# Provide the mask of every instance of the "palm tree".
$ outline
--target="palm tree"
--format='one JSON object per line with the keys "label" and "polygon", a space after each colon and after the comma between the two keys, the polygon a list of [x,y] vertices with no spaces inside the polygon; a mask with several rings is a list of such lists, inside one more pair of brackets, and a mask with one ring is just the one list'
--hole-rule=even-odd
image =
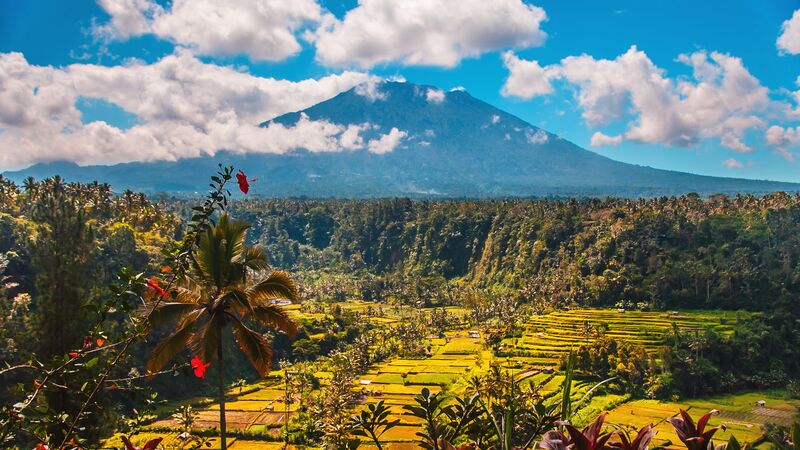
{"label": "palm tree", "polygon": [[235,341],[262,377],[268,374],[272,357],[271,345],[262,335],[248,326],[248,322],[264,326],[273,326],[291,335],[296,331],[296,325],[282,308],[275,303],[276,299],[298,300],[297,286],[287,273],[273,270],[267,276],[251,281],[252,275],[270,270],[265,254],[261,246],[246,246],[246,232],[249,227],[245,222],[233,220],[224,213],[215,225],[202,234],[192,261],[190,273],[179,282],[173,295],[164,299],[150,316],[149,320],[151,328],[168,323],[176,323],[174,332],[156,346],[146,366],[149,373],[158,372],[177,354],[188,345],[194,354],[207,363],[216,357],[219,377],[218,386],[219,390],[221,449],[226,450],[226,437],[224,375],[222,360],[224,330],[230,325]]}

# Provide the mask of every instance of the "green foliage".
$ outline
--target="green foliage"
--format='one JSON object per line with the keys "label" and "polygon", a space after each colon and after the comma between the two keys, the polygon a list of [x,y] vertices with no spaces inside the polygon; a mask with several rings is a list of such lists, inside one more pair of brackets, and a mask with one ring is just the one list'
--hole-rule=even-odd
{"label": "green foliage", "polygon": [[589,375],[604,378],[614,377],[622,384],[625,391],[632,394],[641,396],[645,394],[646,381],[655,373],[656,364],[654,360],[642,346],[635,345],[606,336],[600,336],[588,343],[581,345],[575,353],[574,369]]}
{"label": "green foliage", "polygon": [[360,414],[353,416],[351,426],[353,430],[352,434],[358,436],[368,437],[375,443],[378,449],[382,449],[380,438],[385,432],[399,424],[399,420],[390,421],[388,418],[391,413],[390,408],[386,406],[382,400],[374,404],[368,405],[366,409],[361,411]]}
{"label": "green foliage", "polygon": [[[452,201],[426,202],[401,199],[375,201],[324,201],[256,200],[234,204],[237,214],[258,225],[255,230],[277,266],[315,273],[350,274],[343,295],[385,298],[392,296],[405,301],[432,304],[448,301],[448,296],[436,291],[458,280],[477,287],[503,286],[527,301],[558,306],[572,304],[605,306],[642,304],[655,309],[718,308],[770,309],[776,303],[785,302],[800,293],[800,254],[796,250],[800,242],[800,197],[777,193],[758,198],[751,196],[717,196],[704,200],[694,196],[630,200],[611,199],[567,200]],[[326,239],[313,238],[318,229]],[[320,288],[320,296],[331,295]]]}

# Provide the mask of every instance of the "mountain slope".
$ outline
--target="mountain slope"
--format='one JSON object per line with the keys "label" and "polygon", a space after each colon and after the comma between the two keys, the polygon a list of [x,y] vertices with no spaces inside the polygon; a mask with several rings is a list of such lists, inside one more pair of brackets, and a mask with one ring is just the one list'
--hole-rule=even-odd
{"label": "mountain slope", "polygon": [[[41,164],[6,176],[19,180],[27,176],[42,177],[58,173],[70,180],[99,180],[111,183],[114,187],[146,191],[194,192],[204,190],[205,178],[221,161],[245,168],[251,176],[259,178],[258,194],[268,196],[353,197],[421,196],[434,197],[465,197],[579,195],[651,196],[697,192],[702,194],[746,192],[761,193],[779,190],[800,191],[798,184],[701,176],[622,163],[591,152],[477,99],[463,91],[443,92],[433,87],[403,83],[388,82],[370,86],[359,86],[302,111],[286,114],[262,124],[292,126],[301,120],[325,120],[334,124],[359,126],[362,142],[356,150],[315,153],[300,149],[289,154],[258,154],[236,155],[228,153],[167,163],[132,163],[109,166],[80,167],[66,163]],[[370,144],[391,133],[404,136],[393,149],[375,147],[370,151]]]}

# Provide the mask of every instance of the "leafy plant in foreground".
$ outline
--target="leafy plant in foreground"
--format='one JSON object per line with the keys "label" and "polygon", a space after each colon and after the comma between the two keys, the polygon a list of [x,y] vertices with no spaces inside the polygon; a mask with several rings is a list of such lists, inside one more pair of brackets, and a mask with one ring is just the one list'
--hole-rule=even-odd
{"label": "leafy plant in foreground", "polygon": [[615,449],[624,450],[647,450],[652,439],[657,433],[657,431],[653,429],[652,425],[649,424],[639,430],[636,436],[631,440],[629,435],[625,432],[621,430],[614,432],[618,437],[619,441],[610,443],[609,446]]}
{"label": "leafy plant in foreground", "polygon": [[718,413],[718,410],[712,410],[701,417],[696,424],[690,415],[684,410],[680,408],[680,413],[681,417],[671,417],[666,420],[672,424],[677,435],[687,448],[689,450],[704,450],[710,445],[713,435],[720,429],[724,430],[725,426],[723,425],[706,429],[707,424],[712,415]]}
{"label": "leafy plant in foreground", "polygon": [[557,422],[558,425],[562,426],[567,430],[567,434],[557,430],[553,430],[546,432],[540,444],[540,448],[548,450],[565,450],[569,448],[572,450],[603,450],[608,447],[606,444],[615,433],[611,432],[601,434],[602,429],[607,413],[603,413],[596,420],[581,430],[579,430],[567,422]]}
{"label": "leafy plant in foreground", "polygon": [[399,424],[399,420],[389,421],[390,408],[385,405],[383,399],[375,404],[368,405],[366,410],[362,410],[360,414],[353,416],[351,425],[353,428],[352,434],[371,438],[376,445],[378,449],[382,449],[380,442],[380,438],[385,432]]}
{"label": "leafy plant in foreground", "polygon": [[477,416],[475,412],[477,408],[476,400],[477,396],[470,397],[470,399],[458,402],[458,406],[452,405],[444,406],[445,398],[442,393],[431,393],[428,388],[423,388],[420,394],[413,396],[417,405],[405,405],[403,408],[424,421],[422,430],[415,434],[421,438],[419,445],[423,448],[430,450],[442,450],[451,448],[454,441],[464,434],[469,426]]}

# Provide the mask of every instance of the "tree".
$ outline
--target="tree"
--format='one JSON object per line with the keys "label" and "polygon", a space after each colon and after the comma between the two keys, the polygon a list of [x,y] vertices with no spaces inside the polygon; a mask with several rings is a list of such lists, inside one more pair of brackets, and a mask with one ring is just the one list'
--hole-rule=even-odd
{"label": "tree", "polygon": [[[176,323],[175,331],[156,346],[147,364],[148,372],[154,373],[162,369],[170,359],[188,345],[203,362],[209,362],[215,358],[218,360],[221,448],[226,450],[226,440],[224,370],[222,363],[224,331],[230,325],[236,342],[262,377],[268,375],[272,358],[271,346],[263,336],[248,325],[246,321],[258,325],[275,327],[289,334],[296,332],[296,325],[282,308],[274,303],[278,299],[297,300],[297,286],[286,272],[274,271],[256,281],[250,280],[257,271],[269,271],[269,266],[264,252],[260,246],[246,246],[246,232],[249,227],[245,222],[233,220],[224,213],[215,225],[209,228],[201,237],[192,260],[192,270],[169,296],[158,303],[149,321],[152,327],[168,323]],[[160,295],[158,288],[150,297]]]}

